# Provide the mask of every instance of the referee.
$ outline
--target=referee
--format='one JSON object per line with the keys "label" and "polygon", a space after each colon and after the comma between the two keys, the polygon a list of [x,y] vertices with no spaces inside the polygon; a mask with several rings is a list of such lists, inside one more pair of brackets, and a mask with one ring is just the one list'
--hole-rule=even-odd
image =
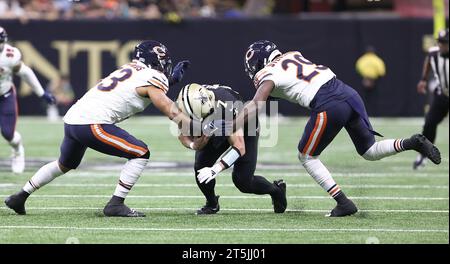
{"label": "referee", "polygon": [[[437,125],[445,118],[449,111],[449,34],[449,30],[447,29],[439,32],[437,40],[439,45],[431,48],[430,49],[425,59],[422,73],[422,77],[417,86],[418,93],[425,94],[428,83],[427,82],[427,78],[431,68],[434,76],[438,83],[438,86],[434,89],[432,102],[429,110],[425,118],[425,122],[422,133],[425,136],[433,143],[434,143],[436,136]],[[425,165],[425,156],[419,155],[413,163],[413,170]]]}

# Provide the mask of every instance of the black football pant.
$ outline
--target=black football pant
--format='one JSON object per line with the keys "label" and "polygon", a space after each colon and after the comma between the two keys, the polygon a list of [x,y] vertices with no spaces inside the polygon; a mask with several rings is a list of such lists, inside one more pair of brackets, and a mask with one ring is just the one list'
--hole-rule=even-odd
{"label": "black football pant", "polygon": [[444,95],[440,95],[434,94],[432,102],[430,108],[425,118],[425,122],[422,134],[429,140],[434,143],[436,136],[437,127],[440,122],[445,118],[449,111],[449,97]]}
{"label": "black football pant", "polygon": [[[234,164],[232,175],[233,184],[243,193],[261,194],[274,194],[279,190],[276,186],[263,177],[254,174],[256,168],[258,147],[258,136],[244,136],[246,151],[245,155],[238,159]],[[230,146],[227,140],[222,140],[221,144],[216,144],[216,140],[220,140],[219,138],[211,138],[210,142],[201,150],[196,152],[194,169],[195,171],[195,176],[199,175],[197,171],[205,167],[212,167],[218,159]],[[214,191],[216,180],[214,179],[207,184],[203,183],[199,183],[197,177],[195,177],[197,184],[209,203],[215,204],[215,191]]]}

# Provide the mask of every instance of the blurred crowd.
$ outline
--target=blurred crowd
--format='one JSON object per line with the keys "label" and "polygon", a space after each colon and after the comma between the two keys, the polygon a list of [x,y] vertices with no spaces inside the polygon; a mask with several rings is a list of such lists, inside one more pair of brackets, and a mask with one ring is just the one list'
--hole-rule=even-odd
{"label": "blurred crowd", "polygon": [[44,19],[48,20],[63,19],[156,19],[168,18],[174,20],[188,18],[217,17],[230,18],[252,16],[258,16],[270,14],[272,8],[275,0],[52,0],[0,0],[0,18],[5,19]]}
{"label": "blurred crowd", "polygon": [[[428,16],[432,14],[432,0],[303,0],[0,0],[0,19],[19,19],[23,20],[36,19],[52,20],[61,19],[167,19],[176,22],[182,19],[191,18],[231,18],[254,17],[282,14],[297,14],[307,12],[371,11],[395,12],[404,15],[413,14],[413,16],[424,14]],[[443,0],[446,4],[448,8],[448,0]]]}

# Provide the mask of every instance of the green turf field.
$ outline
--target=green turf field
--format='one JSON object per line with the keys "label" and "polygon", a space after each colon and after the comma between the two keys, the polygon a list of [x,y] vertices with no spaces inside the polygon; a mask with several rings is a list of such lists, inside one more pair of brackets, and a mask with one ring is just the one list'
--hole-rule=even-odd
{"label": "green turf field", "polygon": [[[324,214],[334,206],[334,202],[306,173],[297,160],[296,147],[306,121],[302,118],[280,120],[278,142],[275,148],[259,148],[259,164],[256,172],[272,180],[283,178],[287,182],[288,208],[287,213],[274,215],[272,209],[270,197],[242,194],[232,185],[230,172],[224,172],[218,178],[216,191],[220,196],[221,211],[217,215],[207,216],[196,216],[193,211],[204,204],[204,199],[197,188],[192,171],[193,152],[184,148],[168,132],[169,119],[137,117],[126,121],[120,126],[147,143],[151,151],[151,160],[147,169],[131,192],[127,201],[129,206],[144,211],[148,217],[138,219],[106,218],[100,212],[114,190],[123,160],[88,151],[80,168],[61,177],[32,195],[28,200],[27,216],[18,216],[0,204],[0,243],[223,243],[449,243],[449,139],[449,127],[447,119],[440,125],[436,144],[442,151],[442,163],[438,166],[428,163],[426,167],[414,172],[411,165],[416,155],[413,151],[375,162],[366,161],[358,156],[346,132],[342,131],[321,157],[342,189],[355,201],[361,211],[354,216],[336,219],[325,218]],[[28,163],[25,174],[13,175],[9,170],[9,147],[4,141],[0,141],[0,196],[2,200],[19,189],[31,177],[38,167],[57,157],[62,136],[62,123],[48,123],[45,119],[20,117],[18,127],[24,139]],[[405,137],[421,130],[422,119],[375,119],[371,120],[377,131],[389,138]]]}

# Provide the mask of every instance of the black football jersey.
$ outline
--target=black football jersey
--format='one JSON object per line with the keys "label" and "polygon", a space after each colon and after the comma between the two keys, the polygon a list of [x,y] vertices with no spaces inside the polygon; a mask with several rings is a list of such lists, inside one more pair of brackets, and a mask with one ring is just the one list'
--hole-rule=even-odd
{"label": "black football jersey", "polygon": [[[240,94],[228,86],[220,85],[204,85],[209,91],[213,92],[215,97],[214,112],[203,121],[203,129],[205,134],[216,137],[214,142],[218,143],[226,139],[233,131],[233,122],[244,106],[244,102]],[[250,127],[254,127],[246,124],[244,130],[247,135]],[[257,128],[258,125],[256,121],[253,131]]]}

